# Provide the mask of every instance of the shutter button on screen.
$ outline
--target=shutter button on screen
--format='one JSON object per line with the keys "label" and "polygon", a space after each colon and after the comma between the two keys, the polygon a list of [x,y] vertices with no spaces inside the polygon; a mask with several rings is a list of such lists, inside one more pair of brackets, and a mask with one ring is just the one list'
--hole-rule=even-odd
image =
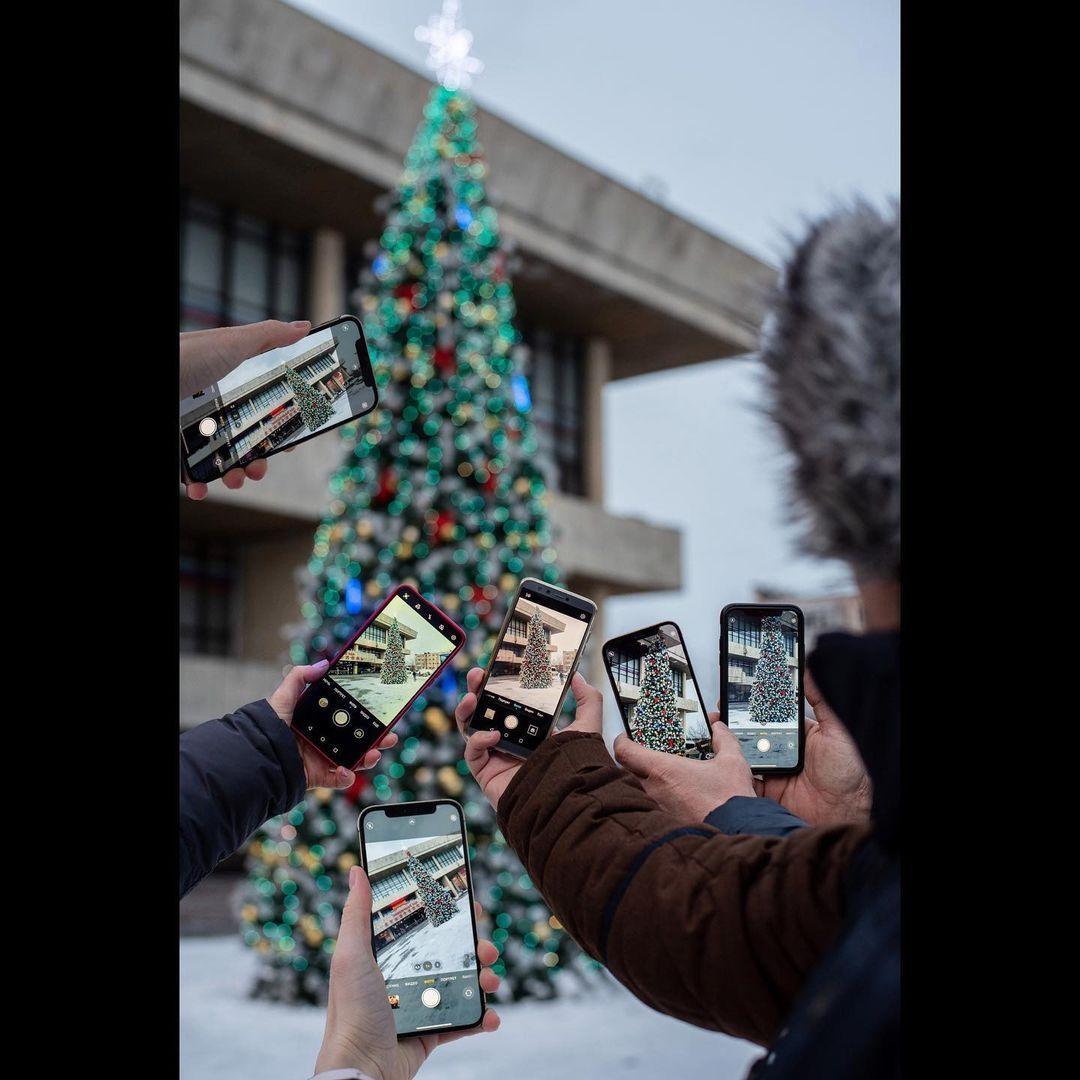
{"label": "shutter button on screen", "polygon": [[770,740],[763,738],[758,740],[757,745],[758,752],[767,753],[771,746]]}
{"label": "shutter button on screen", "polygon": [[424,1005],[429,1008],[434,1008],[438,1006],[441,1000],[441,995],[439,991],[433,987],[429,987],[424,990],[421,995],[421,1000]]}
{"label": "shutter button on screen", "polygon": [[333,713],[332,719],[334,724],[341,727],[347,726],[350,721],[350,716],[348,712],[344,710],[338,710]]}
{"label": "shutter button on screen", "polygon": [[198,430],[201,435],[208,438],[214,435],[218,426],[216,420],[212,417],[208,416],[203,418],[198,425]]}
{"label": "shutter button on screen", "polygon": [[503,722],[506,729],[509,730],[513,730],[517,728],[519,721],[515,714],[510,714],[505,717]]}

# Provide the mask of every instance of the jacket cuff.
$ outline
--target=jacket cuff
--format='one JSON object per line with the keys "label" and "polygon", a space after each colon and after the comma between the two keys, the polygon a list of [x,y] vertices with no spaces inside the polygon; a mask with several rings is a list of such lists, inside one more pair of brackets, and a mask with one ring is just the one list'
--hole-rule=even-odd
{"label": "jacket cuff", "polygon": [[497,812],[497,822],[504,837],[508,836],[507,827],[514,809],[540,781],[545,771],[556,762],[571,772],[589,768],[611,766],[613,762],[601,736],[595,733],[576,731],[564,731],[549,737],[529,756],[513,778],[499,801]]}
{"label": "jacket cuff", "polygon": [[277,714],[265,698],[244,706],[236,711],[246,715],[266,737],[282,770],[286,785],[286,791],[283,808],[278,813],[291,808],[303,799],[306,788],[306,774],[296,738],[291,729]]}
{"label": "jacket cuff", "polygon": [[772,799],[765,797],[733,796],[709,813],[703,821],[728,835],[786,836],[800,828],[806,827],[807,823]]}

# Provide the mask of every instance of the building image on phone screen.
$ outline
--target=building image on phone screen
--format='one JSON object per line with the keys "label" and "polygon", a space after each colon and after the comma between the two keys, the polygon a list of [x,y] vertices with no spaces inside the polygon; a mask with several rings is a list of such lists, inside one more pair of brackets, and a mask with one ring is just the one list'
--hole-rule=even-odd
{"label": "building image on phone screen", "polygon": [[246,360],[216,384],[181,401],[181,429],[187,466],[193,479],[212,479],[232,467],[240,466],[346,420],[370,404],[372,393],[364,382],[357,356],[358,330],[355,323],[346,321],[305,337],[298,342]]}
{"label": "building image on phone screen", "polygon": [[495,655],[486,688],[488,692],[552,716],[558,705],[582,641],[588,628],[588,623],[522,597],[517,602]]}
{"label": "building image on phone screen", "polygon": [[394,596],[358,638],[330,667],[327,676],[384,724],[389,724],[414,697],[430,674],[443,663],[453,650],[453,645],[441,630],[400,596]]}
{"label": "building image on phone screen", "polygon": [[[615,681],[619,703],[627,719],[631,737],[643,745],[697,759],[712,755],[711,736],[704,707],[697,693],[689,668],[684,646],[674,625],[661,627],[657,634],[631,642],[623,638],[619,647],[612,647],[604,658]],[[671,733],[664,732],[665,718],[672,729]]]}
{"label": "building image on phone screen", "polygon": [[798,619],[795,610],[760,612],[746,610],[729,615],[727,622],[727,706],[729,727],[739,740],[743,752],[751,764],[784,767],[794,766],[798,760],[799,718],[799,648]]}

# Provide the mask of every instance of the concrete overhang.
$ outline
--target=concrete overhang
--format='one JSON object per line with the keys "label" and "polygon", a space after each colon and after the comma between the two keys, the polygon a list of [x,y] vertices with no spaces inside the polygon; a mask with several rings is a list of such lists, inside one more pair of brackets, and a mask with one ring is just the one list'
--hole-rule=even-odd
{"label": "concrete overhang", "polygon": [[[181,182],[194,192],[235,203],[289,226],[306,229],[325,225],[342,231],[356,246],[380,233],[382,221],[373,199],[395,184],[431,86],[423,76],[278,0],[180,0]],[[491,168],[489,194],[507,240],[514,244],[521,261],[513,279],[522,323],[538,320],[557,332],[606,338],[612,346],[613,379],[754,351],[774,270],[749,254],[481,108],[480,137]]]}

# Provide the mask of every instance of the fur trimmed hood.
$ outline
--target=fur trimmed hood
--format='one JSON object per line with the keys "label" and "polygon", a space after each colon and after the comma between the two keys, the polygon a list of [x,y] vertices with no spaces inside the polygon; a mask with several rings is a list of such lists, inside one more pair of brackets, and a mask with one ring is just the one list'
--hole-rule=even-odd
{"label": "fur trimmed hood", "polygon": [[763,335],[760,357],[767,371],[768,411],[795,459],[791,480],[795,517],[804,524],[802,546],[806,552],[851,563],[859,578],[899,579],[900,555],[900,213],[895,202],[888,217],[860,200],[813,223],[785,267]]}

